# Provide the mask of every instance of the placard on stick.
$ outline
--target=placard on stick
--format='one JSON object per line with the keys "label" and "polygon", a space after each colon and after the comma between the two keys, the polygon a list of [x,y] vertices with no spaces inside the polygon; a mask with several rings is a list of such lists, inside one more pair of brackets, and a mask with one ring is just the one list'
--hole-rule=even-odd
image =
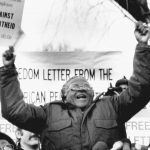
{"label": "placard on stick", "polygon": [[20,35],[21,27],[22,13],[23,15],[24,0],[0,0],[0,46],[13,45]]}

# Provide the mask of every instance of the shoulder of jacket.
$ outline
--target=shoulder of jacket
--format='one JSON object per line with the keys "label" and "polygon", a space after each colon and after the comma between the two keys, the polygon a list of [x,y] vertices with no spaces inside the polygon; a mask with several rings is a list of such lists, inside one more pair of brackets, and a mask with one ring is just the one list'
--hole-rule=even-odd
{"label": "shoulder of jacket", "polygon": [[45,108],[50,107],[57,107],[58,108],[59,107],[65,110],[66,109],[73,109],[77,107],[75,106],[70,103],[64,103],[64,102],[60,100],[58,101],[54,101],[49,103],[45,105]]}
{"label": "shoulder of jacket", "polygon": [[52,105],[64,105],[65,103],[64,102],[60,100],[55,100],[57,101],[53,101],[48,104]]}
{"label": "shoulder of jacket", "polygon": [[94,103],[97,103],[109,100],[114,96],[104,96],[99,98],[98,98],[94,100]]}
{"label": "shoulder of jacket", "polygon": [[47,103],[43,106],[40,106],[46,108],[53,105],[65,105],[63,104],[65,103],[60,100],[56,100],[58,101],[54,101]]}

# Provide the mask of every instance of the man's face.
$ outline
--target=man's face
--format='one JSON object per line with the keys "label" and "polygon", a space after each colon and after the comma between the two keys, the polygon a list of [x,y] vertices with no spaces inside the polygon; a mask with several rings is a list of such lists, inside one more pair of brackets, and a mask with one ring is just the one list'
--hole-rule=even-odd
{"label": "man's face", "polygon": [[32,146],[40,144],[39,143],[39,136],[38,135],[28,131],[24,130],[22,130],[22,134],[20,138],[21,138],[21,143],[25,144],[26,145]]}
{"label": "man's face", "polygon": [[3,139],[1,139],[0,142],[0,149],[3,150],[14,150],[14,148],[7,140]]}
{"label": "man's face", "polygon": [[122,91],[126,90],[128,87],[128,85],[127,84],[123,84],[119,86],[122,88]]}
{"label": "man's face", "polygon": [[89,106],[93,100],[93,91],[89,84],[85,79],[81,78],[73,80],[71,83],[69,83],[68,89],[66,91],[66,101],[80,108],[84,108]]}

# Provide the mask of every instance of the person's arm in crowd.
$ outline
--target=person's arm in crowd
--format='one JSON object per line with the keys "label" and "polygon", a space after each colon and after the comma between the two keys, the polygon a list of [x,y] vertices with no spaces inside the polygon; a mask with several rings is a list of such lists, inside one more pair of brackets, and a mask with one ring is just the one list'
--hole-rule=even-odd
{"label": "person's arm in crowd", "polygon": [[150,46],[148,45],[148,41],[150,37],[150,28],[146,26],[145,26],[140,22],[139,21],[136,25],[135,32],[135,38],[137,39],[138,43],[135,51],[133,63],[133,72],[131,77],[130,78],[127,90],[123,92],[117,97],[117,96],[113,99],[112,100],[117,113],[118,113],[118,122],[123,123],[124,123],[130,119],[132,117],[139,111],[143,108],[144,108],[147,103],[149,102],[150,98]]}
{"label": "person's arm in crowd", "polygon": [[1,93],[0,95],[2,111],[2,116],[12,123],[20,127],[33,132],[37,132],[37,134],[41,130],[46,117],[45,113],[42,107],[36,107],[36,106],[25,103],[23,99],[23,94],[20,88],[20,84],[17,78],[18,74],[17,72],[14,64],[15,60],[15,56],[13,52],[12,48],[10,48],[4,52],[2,57],[3,59],[3,65],[5,65],[0,68],[0,89]]}

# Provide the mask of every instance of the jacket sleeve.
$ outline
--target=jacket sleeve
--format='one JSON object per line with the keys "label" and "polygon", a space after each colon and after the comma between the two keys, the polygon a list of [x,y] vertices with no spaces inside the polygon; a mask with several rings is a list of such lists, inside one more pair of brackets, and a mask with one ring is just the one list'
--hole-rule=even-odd
{"label": "jacket sleeve", "polygon": [[17,78],[17,72],[15,66],[10,66],[12,67],[1,67],[0,70],[0,89],[2,116],[9,121],[15,125],[19,127],[36,133],[40,133],[44,125],[46,119],[46,115],[44,109],[44,107],[40,106],[39,107],[29,104],[25,103],[23,99],[23,94],[20,88],[20,86],[19,82]]}
{"label": "jacket sleeve", "polygon": [[119,122],[123,123],[127,121],[143,108],[144,108],[147,103],[149,102],[150,98],[150,46],[142,44],[138,44],[136,48],[134,57],[133,62],[133,73],[129,81],[128,89],[120,94],[120,96],[116,96],[112,98],[113,104],[118,114],[118,122]]}

